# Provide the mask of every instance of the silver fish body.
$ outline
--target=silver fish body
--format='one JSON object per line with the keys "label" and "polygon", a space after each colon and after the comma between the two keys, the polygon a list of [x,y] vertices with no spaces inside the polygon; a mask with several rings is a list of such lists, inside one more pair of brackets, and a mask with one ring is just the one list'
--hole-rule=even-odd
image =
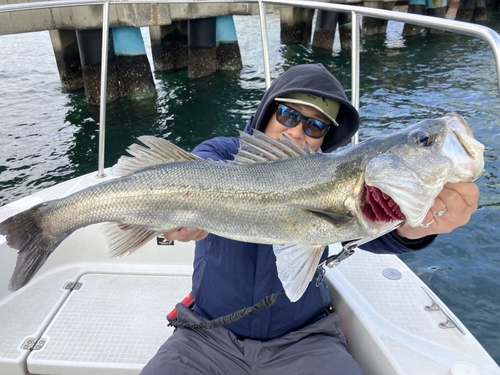
{"label": "silver fish body", "polygon": [[[64,198],[43,203],[0,223],[0,234],[6,235],[8,244],[19,251],[17,264],[9,288],[14,291],[26,284],[64,238],[79,228],[95,223],[107,222],[105,233],[113,256],[132,252],[158,234],[186,226],[196,227],[221,236],[241,241],[281,245],[297,245],[304,251],[308,272],[291,299],[296,300],[303,291],[303,284],[310,281],[311,270],[316,268],[323,249],[328,244],[375,235],[404,220],[415,226],[419,226],[438,194],[446,182],[473,181],[484,169],[483,146],[475,140],[466,122],[458,116],[451,115],[438,119],[424,121],[401,131],[367,140],[354,147],[330,154],[315,153],[308,149],[301,149],[290,140],[276,141],[260,133],[250,136],[243,133],[240,139],[241,149],[233,162],[218,162],[199,159],[164,140],[148,137],[139,138],[150,148],[132,145],[129,151],[134,157],[123,157],[115,169],[122,177],[91,187]],[[278,271],[304,267],[293,263],[295,258],[278,255]]]}

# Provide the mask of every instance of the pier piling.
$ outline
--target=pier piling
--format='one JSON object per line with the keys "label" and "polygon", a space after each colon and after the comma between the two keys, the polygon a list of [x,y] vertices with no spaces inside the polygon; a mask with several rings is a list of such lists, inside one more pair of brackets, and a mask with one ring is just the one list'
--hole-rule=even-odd
{"label": "pier piling", "polygon": [[216,22],[216,34],[217,56],[218,70],[241,70],[243,66],[235,27],[232,14],[227,16],[218,16]]}
{"label": "pier piling", "polygon": [[336,29],[339,17],[339,13],[332,11],[318,10],[312,45],[313,47],[318,48],[330,50],[333,48],[334,41]]}
{"label": "pier piling", "polygon": [[[362,26],[362,33],[365,35],[373,35],[382,34],[386,32],[387,26],[388,21],[387,20],[370,17],[363,17]],[[373,8],[388,10],[393,10],[395,3],[395,1],[364,1],[363,6]]]}
{"label": "pier piling", "polygon": [[[101,57],[102,33],[101,28],[91,30],[77,30],[76,33],[81,63],[83,80],[87,101],[90,105],[100,105]],[[120,89],[117,66],[116,65],[116,57],[114,53],[113,41],[110,36],[110,42],[108,46],[108,67],[107,102],[112,102],[118,99],[122,96]]]}
{"label": "pier piling", "polygon": [[151,68],[147,57],[144,43],[140,29],[132,27],[121,27],[112,29],[114,50],[116,58],[116,64],[119,75],[119,80],[122,91],[122,95],[126,97],[130,100],[138,100],[148,98],[155,97],[157,93],[153,80]]}
{"label": "pier piling", "polygon": [[207,76],[216,72],[217,68],[216,28],[216,20],[215,16],[210,18],[192,19],[188,21],[188,78],[199,78]]}
{"label": "pier piling", "polygon": [[343,51],[351,50],[352,42],[352,17],[351,13],[340,13],[338,22],[339,26],[339,32],[341,47]]}
{"label": "pier piling", "polygon": [[81,89],[84,87],[82,76],[82,71],[76,34],[74,30],[50,30],[49,32],[53,48],[60,79],[63,86],[66,91],[71,92]]}
{"label": "pier piling", "polygon": [[179,21],[172,21],[172,25],[158,26],[149,26],[154,69],[158,71],[173,72],[184,69],[188,67],[188,20],[181,20]]}
{"label": "pier piling", "polygon": [[295,44],[305,44],[310,42],[312,30],[312,22],[315,10],[311,9],[291,7],[280,8],[280,17],[281,27],[280,36],[281,42],[286,44],[290,43]]}

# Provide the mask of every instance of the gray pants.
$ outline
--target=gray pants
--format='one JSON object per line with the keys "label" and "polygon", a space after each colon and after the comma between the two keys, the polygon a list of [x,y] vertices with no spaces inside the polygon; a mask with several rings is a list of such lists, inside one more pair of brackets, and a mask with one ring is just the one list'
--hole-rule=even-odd
{"label": "gray pants", "polygon": [[[241,340],[223,326],[212,329],[195,329],[179,328],[160,348],[158,352],[143,369],[140,375],[225,375],[256,374],[263,375],[290,374],[311,375],[315,374],[344,375],[362,375],[362,371],[348,352],[345,338],[340,329],[338,315],[333,314],[298,331],[292,332],[280,338],[264,342],[249,339]],[[178,304],[179,320],[196,323],[206,320],[183,305]]]}

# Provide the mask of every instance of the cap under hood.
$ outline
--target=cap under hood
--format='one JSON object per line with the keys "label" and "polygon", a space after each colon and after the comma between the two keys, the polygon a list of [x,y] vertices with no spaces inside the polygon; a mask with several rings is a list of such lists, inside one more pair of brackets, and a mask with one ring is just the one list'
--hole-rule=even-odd
{"label": "cap under hood", "polygon": [[325,137],[321,148],[323,152],[329,152],[347,143],[359,128],[359,115],[357,111],[349,102],[340,83],[322,64],[307,64],[305,65],[299,65],[291,68],[273,81],[270,87],[266,92],[251,122],[251,129],[256,129],[263,132],[276,108],[274,102],[275,98],[287,97],[288,94],[301,93],[310,94],[335,101],[341,105],[336,119],[339,126],[332,126]]}

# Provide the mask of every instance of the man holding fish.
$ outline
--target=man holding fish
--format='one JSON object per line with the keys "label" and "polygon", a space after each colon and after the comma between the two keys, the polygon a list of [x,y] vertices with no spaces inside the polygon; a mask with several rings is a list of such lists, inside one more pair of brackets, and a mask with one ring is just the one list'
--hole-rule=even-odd
{"label": "man holding fish", "polygon": [[[164,234],[168,240],[196,241],[192,295],[195,304],[189,307],[179,304],[177,308],[179,327],[142,371],[142,375],[181,374],[362,374],[361,370],[349,354],[346,340],[341,331],[338,317],[333,311],[327,285],[314,270],[327,256],[327,248],[312,245],[308,250],[313,262],[304,262],[303,268],[311,268],[304,285],[298,285],[297,294],[287,291],[284,272],[277,267],[276,260],[280,253],[272,245],[252,243],[230,239],[192,227],[184,227]],[[287,138],[300,146],[328,153],[346,144],[358,129],[360,116],[349,102],[341,85],[321,64],[294,66],[274,81],[245,130],[249,134],[259,131],[276,140]],[[437,194],[418,219],[418,225],[411,221],[410,208],[406,208],[396,197],[398,192],[390,196],[374,183],[362,187],[348,186],[347,189],[359,189],[366,202],[360,210],[369,221],[393,223],[405,221],[404,225],[362,246],[367,252],[396,254],[426,248],[433,242],[437,234],[448,233],[468,223],[478,204],[479,191],[475,183],[455,181],[472,181],[485,166],[478,161],[471,178],[450,180]],[[214,138],[196,147],[193,153],[203,159],[230,160],[240,151],[240,140],[232,138]],[[277,299],[265,307],[229,324],[210,329],[198,328],[209,321],[225,316],[247,307],[254,306],[267,297],[278,293],[285,287],[287,297]],[[340,227],[351,218],[350,214],[343,215],[322,209],[311,208],[305,204],[296,206],[311,213],[311,217],[320,217]],[[440,137],[418,129],[409,136],[418,146],[427,147]],[[396,159],[391,159],[386,168],[393,168]],[[373,171],[374,177],[366,176],[376,182],[379,173]],[[293,284],[300,277],[295,274],[289,282]],[[452,124],[456,119],[445,118]],[[345,185],[352,181],[345,177]]]}

